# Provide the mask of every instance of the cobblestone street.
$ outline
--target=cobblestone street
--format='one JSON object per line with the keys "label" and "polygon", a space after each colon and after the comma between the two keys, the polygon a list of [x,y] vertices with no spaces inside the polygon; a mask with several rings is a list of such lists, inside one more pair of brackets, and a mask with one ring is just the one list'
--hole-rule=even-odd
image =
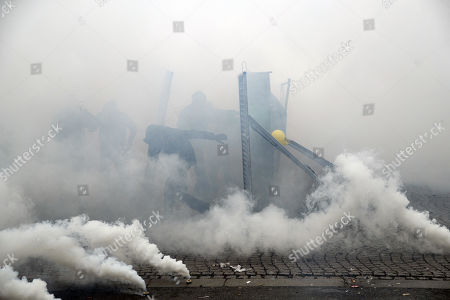
{"label": "cobblestone street", "polygon": [[[299,259],[296,263],[290,261],[287,254],[257,252],[248,257],[243,257],[231,254],[213,258],[206,258],[201,256],[167,253],[185,263],[190,271],[192,283],[188,285],[184,279],[165,275],[159,275],[155,269],[148,265],[135,265],[134,267],[145,281],[150,292],[158,295],[157,299],[196,299],[206,295],[211,299],[229,299],[228,297],[255,299],[295,299],[301,295],[306,299],[315,299],[319,294],[325,298],[340,299],[357,298],[362,295],[371,299],[382,299],[382,290],[390,297],[413,294],[419,299],[448,299],[450,295],[450,254],[441,254],[421,253],[410,251],[395,251],[382,247],[366,246],[351,250],[344,250],[332,245]],[[52,267],[40,261],[36,261],[20,271],[21,275],[25,275],[29,278],[41,278],[47,281],[51,290],[64,299],[142,299],[142,296],[120,294],[126,291],[133,293],[132,289],[109,284],[89,286],[83,285],[85,278],[78,278],[77,274],[72,274]],[[436,218],[439,223],[449,226],[450,196],[427,196],[416,192],[409,194],[412,206],[421,210],[429,210],[431,217]],[[242,267],[241,271],[233,270],[238,264]],[[370,292],[370,288],[378,289],[378,293]],[[316,289],[305,290],[308,286]],[[114,298],[115,294],[124,296]]]}
{"label": "cobblestone street", "polygon": [[[450,280],[450,255],[423,254],[415,253],[393,253],[388,250],[383,250],[372,248],[367,248],[347,253],[337,252],[329,252],[321,254],[314,254],[305,258],[300,258],[300,262],[292,263],[286,256],[282,256],[272,253],[256,253],[248,258],[230,257],[219,259],[206,259],[201,257],[187,256],[177,256],[177,259],[182,259],[190,271],[193,278],[225,278],[251,279],[258,278],[289,278],[309,276],[320,277],[364,277],[383,279],[403,278],[408,279],[423,279]],[[140,275],[147,280],[166,278],[158,275],[151,267],[143,266],[137,266]],[[241,265],[246,270],[242,272],[236,272],[230,267],[220,267],[220,263],[229,262],[231,266]]]}
{"label": "cobblestone street", "polygon": [[[209,259],[197,256],[174,255],[177,259],[181,259],[187,266],[193,278],[236,278],[240,279],[265,278],[290,278],[310,276],[317,277],[346,277],[388,279],[401,278],[409,280],[417,279],[422,280],[450,280],[450,254],[443,255],[433,254],[424,254],[408,251],[395,252],[383,247],[364,247],[348,251],[332,248],[303,257],[295,263],[290,262],[287,254],[283,255],[272,253],[256,253],[249,257],[226,256],[221,258]],[[417,191],[407,193],[412,206],[420,210],[429,210],[431,218],[436,218],[439,223],[450,227],[450,197],[444,196],[428,196]],[[152,267],[138,266],[138,270],[144,279],[148,280],[165,278],[156,274]],[[240,265],[247,270],[243,272],[235,272],[229,267],[220,268],[220,263],[228,263],[232,266]]]}

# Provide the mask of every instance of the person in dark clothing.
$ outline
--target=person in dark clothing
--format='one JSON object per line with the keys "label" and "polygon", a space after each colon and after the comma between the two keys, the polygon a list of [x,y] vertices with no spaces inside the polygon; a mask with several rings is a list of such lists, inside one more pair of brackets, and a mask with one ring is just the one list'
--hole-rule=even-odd
{"label": "person in dark clothing", "polygon": [[220,142],[228,137],[223,134],[215,134],[210,132],[195,130],[182,130],[159,125],[150,125],[146,131],[146,135],[144,142],[148,144],[148,156],[151,157],[157,158],[160,153],[171,154],[176,154],[187,164],[189,168],[196,164],[195,152],[189,139],[203,139],[214,140]]}
{"label": "person in dark clothing", "polygon": [[[191,142],[195,148],[197,161],[195,171],[196,185],[194,189],[194,193],[204,199],[213,199],[226,195],[230,187],[241,185],[237,175],[241,173],[239,164],[233,164],[230,162],[238,157],[228,155],[217,160],[216,154],[213,150],[213,145],[209,145],[207,141],[196,140]],[[178,117],[177,128],[185,130],[197,130],[226,133],[228,137],[228,144],[232,147],[239,148],[240,140],[239,112],[216,108],[202,91],[198,91],[193,94],[191,103],[182,109]]]}
{"label": "person in dark clothing", "polygon": [[192,95],[192,102],[184,108],[182,110],[179,115],[177,125],[178,128],[188,130],[212,130],[208,127],[210,127],[211,123],[214,123],[214,115],[215,109],[211,103],[207,99],[206,95],[202,91],[198,91]]}
{"label": "person in dark clothing", "polygon": [[55,136],[55,140],[65,151],[58,151],[57,155],[53,155],[53,159],[68,160],[73,169],[80,170],[89,167],[89,156],[91,152],[91,143],[89,143],[89,135],[94,133],[98,128],[98,122],[95,116],[86,109],[80,105],[77,107],[70,107],[57,113],[54,118],[54,124],[58,124],[63,130],[59,134]]}
{"label": "person in dark clothing", "polygon": [[97,116],[99,127],[100,150],[102,158],[102,169],[105,169],[109,163],[112,163],[118,169],[126,153],[130,149],[136,134],[136,127],[133,121],[125,114],[119,111],[115,101],[110,101],[104,105],[103,110]]}
{"label": "person in dark clothing", "polygon": [[160,154],[177,155],[186,165],[186,169],[180,169],[177,177],[183,180],[178,180],[172,177],[167,180],[165,190],[165,194],[166,206],[170,208],[176,200],[183,200],[192,208],[199,211],[204,211],[207,205],[200,202],[203,202],[186,193],[189,189],[188,182],[188,171],[190,176],[194,176],[195,172],[189,172],[196,164],[196,159],[195,152],[190,140],[193,139],[204,139],[217,141],[221,143],[228,138],[225,134],[217,134],[209,132],[196,130],[182,130],[159,125],[150,125],[146,130],[144,141],[148,146],[148,157],[158,159]]}

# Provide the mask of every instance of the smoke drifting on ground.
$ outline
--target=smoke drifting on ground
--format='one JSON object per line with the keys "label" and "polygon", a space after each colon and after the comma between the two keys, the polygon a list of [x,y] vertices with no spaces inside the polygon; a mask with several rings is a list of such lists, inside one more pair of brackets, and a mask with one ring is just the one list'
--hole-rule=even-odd
{"label": "smoke drifting on ground", "polygon": [[24,277],[22,280],[18,279],[18,273],[14,271],[9,265],[5,267],[0,269],[0,297],[7,299],[16,300],[26,300],[30,299],[37,300],[49,300],[56,299],[54,296],[49,294],[47,290],[46,283],[40,279],[36,279],[29,283]]}
{"label": "smoke drifting on ground", "polygon": [[[163,249],[209,255],[221,254],[227,248],[241,254],[249,254],[256,250],[271,250],[289,255],[291,250],[300,249],[342,218],[346,214],[352,216],[350,224],[335,234],[328,242],[340,242],[343,246],[354,247],[381,243],[390,248],[410,248],[420,251],[430,251],[436,253],[448,253],[450,249],[450,231],[431,219],[426,212],[420,212],[411,207],[404,193],[398,174],[388,178],[382,174],[383,164],[372,152],[354,154],[347,153],[339,155],[335,162],[335,169],[326,171],[315,190],[305,199],[301,197],[294,200],[300,203],[306,202],[308,209],[304,217],[289,217],[283,208],[271,205],[258,212],[252,210],[254,203],[239,189],[232,190],[228,197],[222,199],[207,212],[201,215],[197,214],[176,213],[151,229],[150,235]],[[0,258],[12,253],[21,260],[31,257],[37,257],[74,270],[81,270],[96,278],[132,284],[138,288],[145,289],[145,283],[132,268],[130,263],[144,263],[152,265],[163,273],[175,273],[189,278],[189,272],[184,264],[160,253],[156,245],[149,242],[139,221],[134,221],[128,225],[118,221],[113,224],[88,219],[85,215],[52,222],[33,223],[36,217],[33,203],[1,182],[2,200],[17,214],[12,217],[2,209],[2,229],[0,233]],[[149,161],[156,188],[156,182],[163,183],[165,178],[182,166],[177,158],[167,156],[158,161]],[[17,287],[27,283],[18,279],[12,269],[2,268],[2,284],[12,293],[7,295],[12,299]],[[29,283],[39,290],[45,291],[45,285],[41,280]],[[142,167],[132,169],[139,173],[144,171]],[[155,176],[160,171],[161,179]],[[176,220],[175,215],[184,217]],[[42,297],[50,297],[43,292]],[[62,213],[66,209],[63,204]]]}
{"label": "smoke drifting on ground", "polygon": [[[387,247],[400,248],[412,248],[419,251],[431,251],[437,253],[448,253],[450,249],[450,230],[430,219],[427,212],[420,212],[411,207],[403,191],[398,177],[384,178],[381,172],[383,165],[372,153],[360,153],[358,154],[342,154],[337,158],[335,171],[330,170],[321,178],[319,186],[307,199],[311,211],[303,218],[289,218],[283,209],[271,205],[257,213],[252,213],[252,203],[244,193],[236,191],[204,215],[185,221],[166,223],[157,228],[154,236],[164,247],[208,255],[217,255],[229,248],[241,254],[249,254],[256,250],[272,250],[283,253],[300,248],[319,235],[332,224],[339,222],[344,213],[349,213],[353,218],[350,225],[333,237],[334,241],[341,239],[350,246],[365,245],[384,243]],[[171,235],[164,234],[170,230]]]}
{"label": "smoke drifting on ground", "polygon": [[[61,266],[65,266],[75,271],[78,270],[102,279],[111,280],[132,285],[142,290],[146,290],[146,286],[144,281],[131,266],[121,261],[150,264],[164,274],[173,273],[189,278],[189,272],[183,263],[162,254],[156,246],[145,237],[143,227],[137,220],[129,225],[119,222],[112,224],[96,221],[88,221],[87,216],[80,216],[67,220],[62,220],[55,222],[45,222],[20,226],[15,228],[4,229],[0,231],[0,257],[7,257],[12,254],[18,261],[30,258],[41,258]],[[11,268],[1,268],[0,287],[4,287],[5,295],[13,299],[14,292],[21,285],[25,285],[24,281],[18,280]],[[29,284],[36,289],[45,290],[45,285],[40,280]],[[17,294],[16,299],[23,299],[23,294]]]}
{"label": "smoke drifting on ground", "polygon": [[[246,255],[257,249],[272,250],[289,255],[290,251],[303,248],[348,213],[354,217],[348,225],[335,233],[329,242],[339,242],[343,247],[382,244],[388,247],[445,253],[450,252],[450,232],[427,215],[414,209],[406,198],[398,173],[387,179],[382,173],[384,163],[371,153],[341,154],[344,150],[376,149],[385,161],[392,162],[398,149],[405,149],[436,122],[449,123],[448,79],[448,34],[450,5],[441,1],[398,1],[388,9],[379,3],[363,4],[359,1],[301,1],[202,1],[194,5],[192,1],[128,1],[126,5],[119,1],[42,1],[18,1],[16,8],[0,21],[0,104],[0,262],[13,253],[21,263],[34,256],[75,271],[81,270],[93,278],[123,282],[145,290],[144,282],[131,266],[132,262],[150,264],[163,273],[175,273],[189,278],[189,272],[184,264],[162,254],[158,249],[214,255],[229,249]],[[309,183],[291,163],[281,160],[278,176],[283,179],[283,195],[261,210],[255,211],[256,204],[242,192],[242,170],[237,77],[245,65],[249,72],[271,72],[270,91],[277,98],[280,86],[290,78],[297,83],[334,54],[344,41],[351,41],[352,50],[341,62],[303,88],[292,92],[289,98],[286,127],[289,137],[310,149],[324,147],[325,158],[335,160],[336,168],[323,175],[320,183],[308,197],[296,193],[309,187]],[[164,210],[168,179],[181,182],[188,171],[178,157],[161,155],[158,160],[149,160],[144,137],[147,126],[161,120],[171,127],[180,126],[180,116],[199,89],[205,93],[207,102],[186,118],[193,126],[228,135],[229,155],[217,158],[217,141],[194,141],[199,183],[196,188],[206,194],[208,183],[213,196],[200,198],[208,203],[216,203],[205,214],[199,214],[182,204],[149,232],[142,232],[142,222],[155,210]],[[397,168],[407,182],[428,186],[448,192],[450,168],[448,131],[444,131]],[[9,299],[51,299],[44,282],[20,280],[14,266],[0,266],[0,296]],[[126,149],[113,148],[114,160],[102,148],[101,120],[120,136],[124,128],[115,127],[124,118],[136,137]],[[165,114],[160,107],[168,69],[174,74]],[[63,128],[39,150],[35,151],[36,142],[48,133],[53,123]],[[364,116],[360,113],[366,101],[375,103],[373,115]],[[173,32],[174,20],[186,21],[186,32]],[[78,185],[88,185],[89,194],[81,197],[77,192]],[[361,28],[367,19],[375,21],[375,31]],[[31,151],[31,158],[19,166],[15,161]],[[107,108],[111,106],[115,99],[119,109],[109,116]],[[231,60],[232,69],[224,71],[223,63]],[[127,69],[129,62],[136,63],[134,71]],[[419,13],[422,22],[413,22]],[[32,74],[37,65],[40,74]],[[308,211],[299,212],[306,205]]]}

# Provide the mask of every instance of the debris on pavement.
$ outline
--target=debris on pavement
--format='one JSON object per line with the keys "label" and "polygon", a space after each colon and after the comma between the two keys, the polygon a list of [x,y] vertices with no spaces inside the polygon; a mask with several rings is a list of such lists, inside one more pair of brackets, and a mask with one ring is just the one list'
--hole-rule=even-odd
{"label": "debris on pavement", "polygon": [[240,267],[242,266],[238,264],[237,266],[230,266],[230,268],[231,268],[236,272],[245,272],[246,270],[247,269]]}

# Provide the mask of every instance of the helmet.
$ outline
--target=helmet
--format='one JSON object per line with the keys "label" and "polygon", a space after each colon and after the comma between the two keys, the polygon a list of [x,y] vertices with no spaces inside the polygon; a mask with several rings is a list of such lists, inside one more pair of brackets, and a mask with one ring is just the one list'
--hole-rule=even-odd
{"label": "helmet", "polygon": [[288,145],[288,142],[286,138],[285,133],[281,130],[274,130],[272,133],[272,135],[278,142],[284,146]]}
{"label": "helmet", "polygon": [[192,102],[194,103],[201,104],[205,104],[207,99],[205,94],[199,90],[192,95]]}

